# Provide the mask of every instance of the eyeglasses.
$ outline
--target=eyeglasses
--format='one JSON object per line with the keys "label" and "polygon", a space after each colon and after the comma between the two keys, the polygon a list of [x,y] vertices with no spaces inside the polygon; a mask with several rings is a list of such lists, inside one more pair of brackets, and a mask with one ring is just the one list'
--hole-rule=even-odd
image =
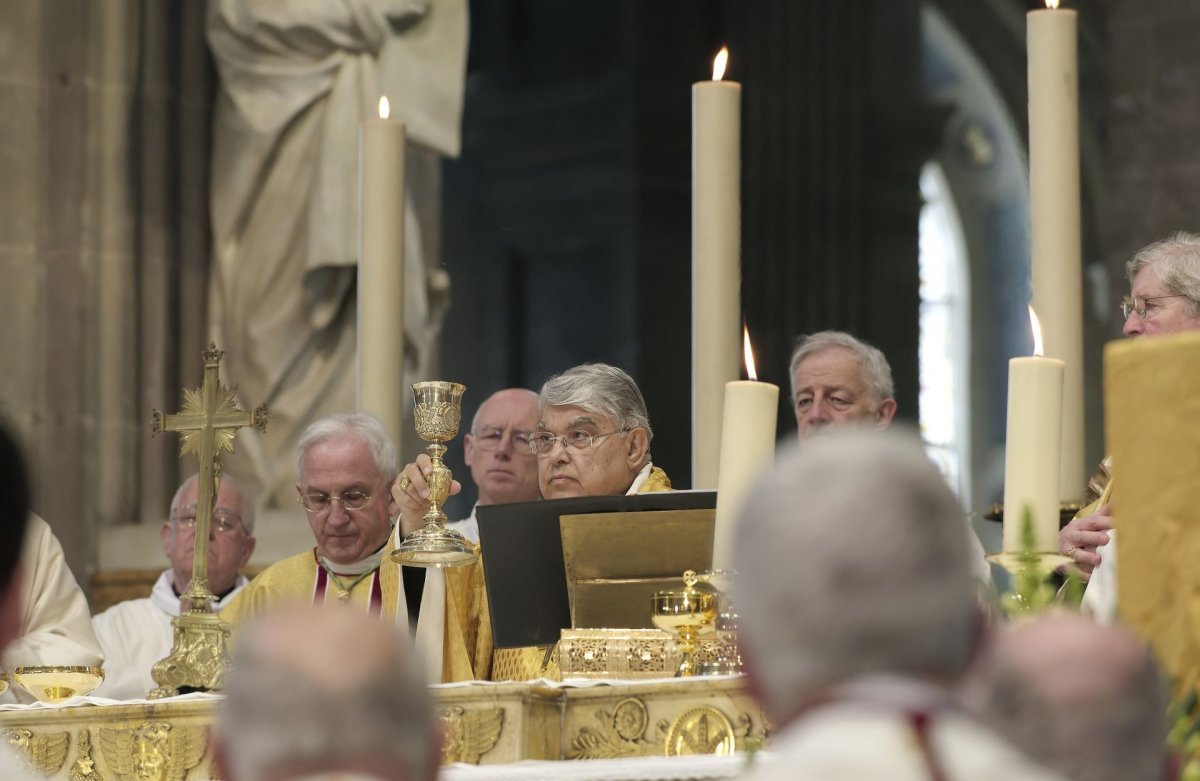
{"label": "eyeglasses", "polygon": [[1120,307],[1124,319],[1128,319],[1129,315],[1136,312],[1140,319],[1146,319],[1147,315],[1147,303],[1163,299],[1183,297],[1186,298],[1189,296],[1182,294],[1167,295],[1144,298],[1139,296],[1131,297],[1124,297],[1121,302]]}
{"label": "eyeglasses", "polygon": [[[236,530],[243,527],[241,516],[230,510],[219,508],[214,510],[211,516],[211,529],[221,534],[231,534]],[[194,529],[197,521],[196,505],[188,505],[174,509],[171,515],[171,521],[183,528]]]}
{"label": "eyeglasses", "polygon": [[[477,430],[472,432],[475,444],[479,449],[487,451],[494,451],[500,449],[506,429],[493,426],[480,426]],[[530,452],[530,440],[532,435],[528,432],[513,430],[511,434],[511,445],[514,451],[523,453]]]}
{"label": "eyeglasses", "polygon": [[533,452],[537,455],[548,455],[553,448],[555,443],[561,441],[566,449],[578,452],[589,450],[595,445],[596,441],[615,434],[625,434],[631,429],[623,429],[601,434],[594,434],[581,430],[574,430],[562,435],[556,435],[549,432],[540,432],[529,435],[529,444]]}
{"label": "eyeglasses", "polygon": [[339,502],[345,511],[360,510],[372,499],[372,495],[357,489],[344,490],[340,495],[331,495],[327,493],[318,491],[310,491],[299,496],[298,500],[308,512],[313,513],[322,512],[329,508],[334,501]]}

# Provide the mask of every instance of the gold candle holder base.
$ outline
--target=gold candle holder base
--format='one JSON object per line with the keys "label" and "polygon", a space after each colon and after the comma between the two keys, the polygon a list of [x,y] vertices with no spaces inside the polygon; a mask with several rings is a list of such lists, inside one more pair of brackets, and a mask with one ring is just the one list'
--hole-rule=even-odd
{"label": "gold candle holder base", "polygon": [[171,654],[154,664],[151,671],[152,679],[160,685],[147,694],[148,699],[160,699],[192,691],[207,691],[220,690],[229,665],[228,639],[231,633],[230,624],[222,620],[218,614],[198,611],[187,611],[172,620],[174,642]]}
{"label": "gold candle holder base", "polygon": [[1012,588],[1002,596],[1001,603],[1006,613],[1011,616],[1030,615],[1051,605],[1056,591],[1047,581],[1057,568],[1073,562],[1072,558],[1057,552],[1003,552],[991,554],[986,557],[988,561],[1002,566],[1012,577]]}
{"label": "gold candle holder base", "polygon": [[96,689],[104,680],[103,668],[94,666],[23,666],[16,669],[13,677],[19,685],[40,701],[51,704],[61,702],[76,696],[86,696]]}
{"label": "gold candle holder base", "polygon": [[694,587],[698,579],[694,571],[688,570],[684,575],[685,589],[681,591],[659,591],[652,598],[652,622],[655,627],[675,634],[678,638],[677,645],[682,657],[674,677],[686,677],[695,675],[697,671],[694,659],[699,634],[711,630],[716,614],[716,594],[698,591]]}
{"label": "gold candle holder base", "polygon": [[415,399],[414,418],[417,432],[422,439],[430,443],[426,449],[432,463],[432,470],[427,479],[430,493],[430,507],[424,516],[425,526],[407,536],[391,555],[392,560],[405,565],[424,567],[451,567],[469,564],[479,559],[475,547],[459,533],[445,527],[446,515],[441,509],[449,494],[453,473],[443,464],[442,457],[447,449],[443,443],[452,440],[457,434],[461,418],[461,400],[466,386],[453,382],[432,381],[412,384]]}

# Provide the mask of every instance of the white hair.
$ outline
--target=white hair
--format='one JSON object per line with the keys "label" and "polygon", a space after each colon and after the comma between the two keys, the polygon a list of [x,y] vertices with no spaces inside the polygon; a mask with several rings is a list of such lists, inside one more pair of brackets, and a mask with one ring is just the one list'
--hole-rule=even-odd
{"label": "white hair", "polygon": [[840,348],[851,352],[857,359],[862,370],[863,380],[872,401],[872,411],[876,411],[883,401],[893,398],[894,388],[890,365],[881,351],[849,334],[841,331],[823,331],[798,338],[789,366],[792,402],[796,400],[795,371],[802,361],[811,356],[832,348]]}
{"label": "white hair", "polygon": [[[253,535],[256,520],[254,496],[242,488],[241,484],[228,474],[222,474],[220,483],[227,486],[241,498],[243,509],[240,515],[244,530],[247,535]],[[175,511],[178,507],[182,495],[189,484],[198,483],[199,475],[194,474],[180,484],[172,498],[170,505],[169,514],[173,516]],[[218,496],[214,495],[214,504]]]}
{"label": "white hair", "polygon": [[544,411],[549,406],[577,406],[590,412],[602,414],[612,419],[618,430],[623,431],[642,428],[647,432],[647,441],[652,440],[653,434],[644,397],[637,384],[629,374],[617,367],[602,363],[587,363],[572,368],[552,377],[543,384],[539,397],[539,411]]}
{"label": "white hair", "polygon": [[398,475],[399,467],[396,447],[381,421],[366,412],[333,414],[318,420],[308,426],[302,434],[297,447],[297,474],[301,470],[304,458],[311,448],[325,441],[350,434],[358,435],[367,445],[381,477],[389,483]]}
{"label": "white hair", "polygon": [[848,430],[785,447],[767,477],[754,489],[739,513],[733,555],[737,601],[745,649],[766,683],[763,705],[771,718],[782,718],[822,689],[864,674],[883,673],[949,679],[960,675],[972,656],[977,619],[964,513],[915,436],[909,433]]}
{"label": "white hair", "polygon": [[[407,778],[431,778],[438,758],[432,700],[411,646],[392,628],[381,625],[376,619],[339,608],[289,607],[243,629],[224,685],[225,695],[213,730],[223,749],[229,777],[258,780],[282,769],[301,771],[333,770],[346,767],[386,769]],[[302,626],[308,639],[302,640],[294,619],[307,613],[313,617]]]}
{"label": "white hair", "polygon": [[1153,265],[1159,277],[1166,287],[1175,293],[1187,296],[1190,300],[1193,314],[1200,313],[1200,235],[1179,231],[1138,251],[1125,267],[1131,287],[1138,273],[1145,267]]}

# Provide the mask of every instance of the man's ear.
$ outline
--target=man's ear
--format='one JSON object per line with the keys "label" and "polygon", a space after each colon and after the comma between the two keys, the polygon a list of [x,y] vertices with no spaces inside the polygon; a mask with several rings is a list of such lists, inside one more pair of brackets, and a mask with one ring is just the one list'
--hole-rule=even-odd
{"label": "man's ear", "polygon": [[472,466],[474,447],[474,438],[471,433],[467,433],[464,438],[464,464],[468,467]]}
{"label": "man's ear", "polygon": [[237,569],[240,570],[246,567],[256,547],[256,538],[252,535],[248,535],[245,541],[242,552],[239,558],[239,563]]}
{"label": "man's ear", "polygon": [[164,556],[170,559],[170,549],[172,533],[171,523],[168,521],[162,524],[160,528],[160,536],[162,543]]}
{"label": "man's ear", "polygon": [[649,438],[646,429],[638,427],[628,432],[627,441],[627,463],[631,469],[640,469],[645,463],[648,450]]}
{"label": "man's ear", "polygon": [[897,405],[895,399],[886,399],[881,404],[876,414],[875,426],[879,429],[886,429],[890,425],[897,410]]}

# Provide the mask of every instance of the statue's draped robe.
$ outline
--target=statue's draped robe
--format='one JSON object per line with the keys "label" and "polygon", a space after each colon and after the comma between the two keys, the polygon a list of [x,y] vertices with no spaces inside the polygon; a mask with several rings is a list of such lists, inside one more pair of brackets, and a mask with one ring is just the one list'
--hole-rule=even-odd
{"label": "statue's draped robe", "polygon": [[[355,408],[355,282],[358,236],[358,138],[361,119],[376,115],[379,96],[388,95],[393,117],[405,120],[409,142],[451,157],[458,154],[467,39],[466,0],[342,0],[336,2],[257,0],[210,0],[207,33],[221,83],[215,109],[210,200],[213,246],[209,299],[210,335],[227,354],[222,368],[239,388],[243,406],[265,403],[271,412],[270,436],[244,431],[227,469],[257,482],[263,493],[282,507],[292,499],[295,442],[306,425],[324,414]],[[419,376],[430,363],[442,315],[430,302],[413,199],[423,193],[409,191],[405,214],[405,267],[404,336],[397,334],[397,349],[405,349],[408,370]]]}
{"label": "statue's draped robe", "polygon": [[[144,698],[150,690],[158,687],[151,675],[152,666],[171,652],[174,641],[174,631],[170,621],[180,614],[180,596],[175,592],[173,571],[167,568],[156,581],[149,597],[120,602],[92,618],[92,624],[105,657],[105,679],[95,692],[95,696],[123,700]],[[214,610],[222,610],[249,581],[239,573],[233,590],[219,599],[214,606]]]}
{"label": "statue's draped robe", "polygon": [[[510,649],[495,649],[490,674],[476,676],[497,681],[514,680],[529,680],[544,677],[555,679],[561,678],[561,672],[553,655],[553,646],[530,646]],[[650,468],[643,471],[630,487],[626,494],[665,492],[671,490],[670,480],[662,469],[648,464]],[[485,607],[482,620],[489,628],[488,639],[490,643],[490,617]]]}
{"label": "statue's draped robe", "polygon": [[[21,556],[22,620],[21,635],[2,651],[3,666],[10,674],[19,666],[56,665],[93,666],[103,664],[103,655],[92,628],[90,612],[85,596],[67,565],[61,545],[46,522],[39,517],[30,515]],[[34,698],[18,686],[11,686],[4,696],[4,701],[33,702]]]}

